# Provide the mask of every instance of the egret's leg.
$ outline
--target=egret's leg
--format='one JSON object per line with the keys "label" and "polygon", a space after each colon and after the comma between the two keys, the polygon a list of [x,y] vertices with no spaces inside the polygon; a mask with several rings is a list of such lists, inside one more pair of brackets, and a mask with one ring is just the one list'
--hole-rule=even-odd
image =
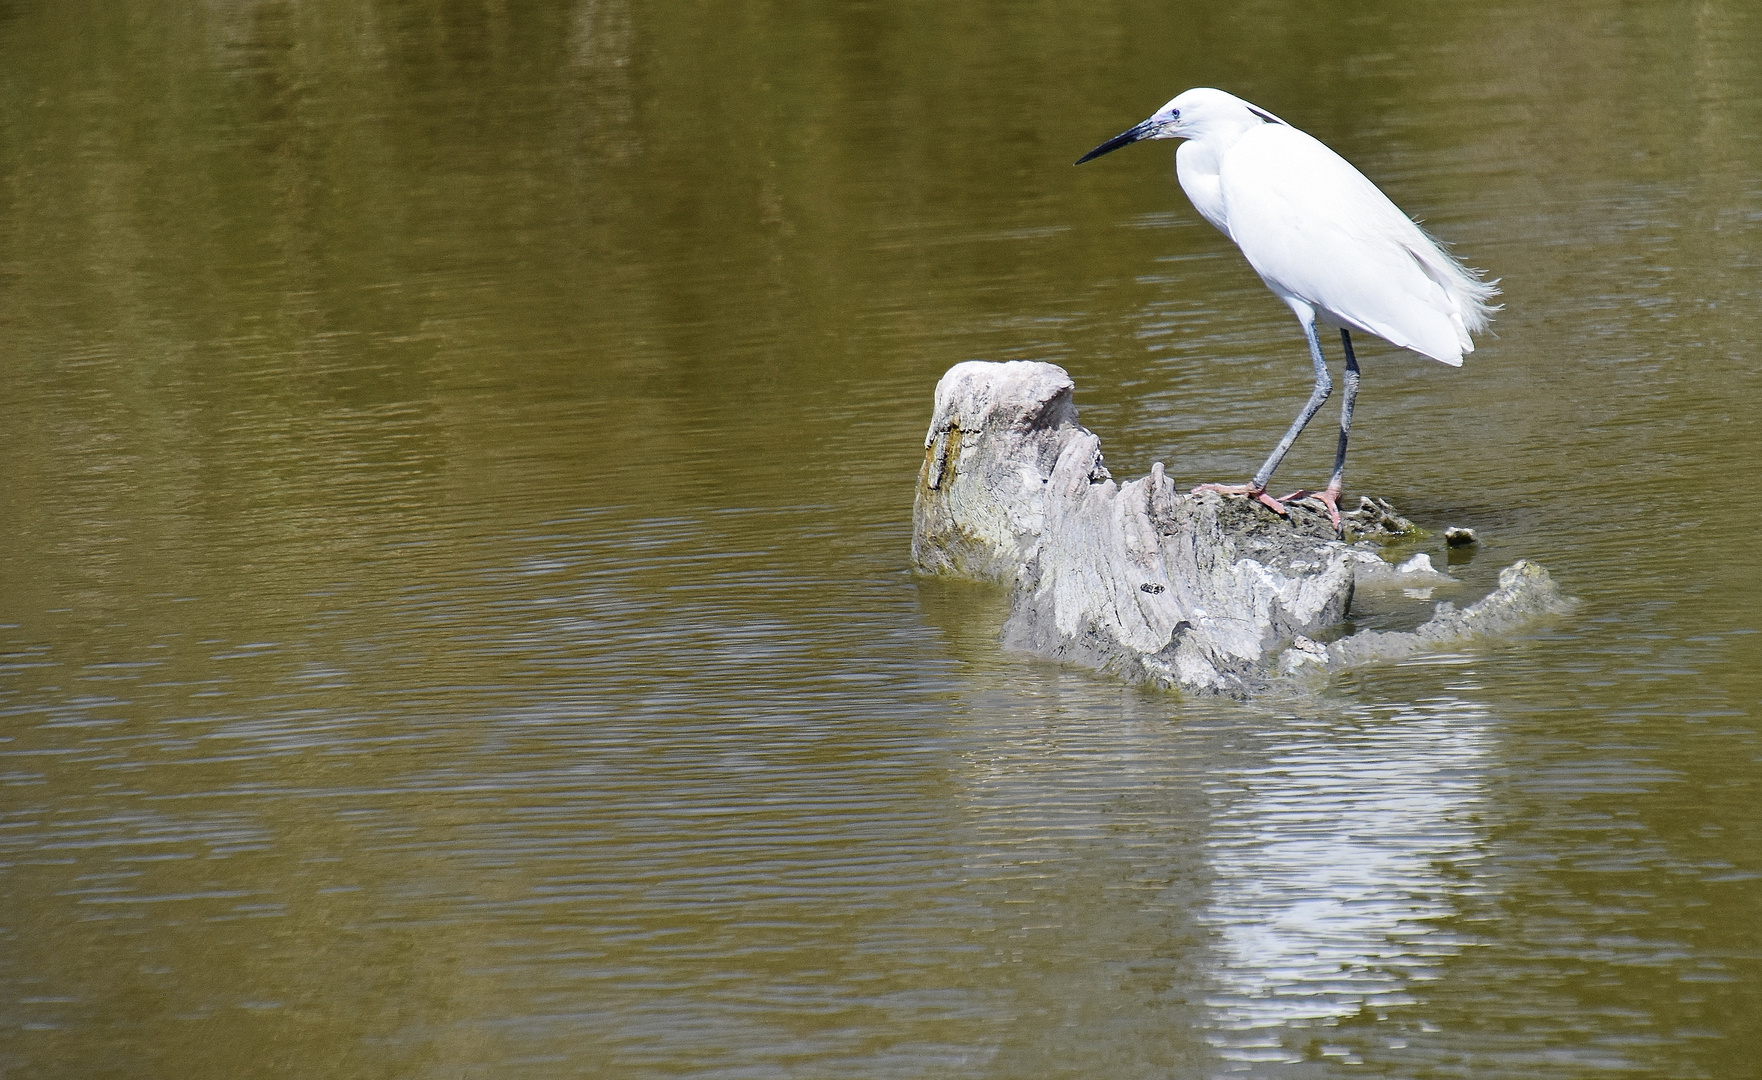
{"label": "egret's leg", "polygon": [[1342,408],[1340,434],[1335,465],[1327,491],[1336,499],[1341,491],[1345,461],[1356,395],[1360,384],[1360,371],[1352,344],[1349,331],[1342,327],[1341,336],[1345,355],[1344,398]]}
{"label": "egret's leg", "polygon": [[1265,493],[1267,483],[1295,440],[1331,394],[1332,383],[1315,329],[1313,316],[1305,317],[1299,316],[1311,354],[1316,377],[1311,395],[1298,416],[1248,485],[1199,485],[1193,492],[1212,491],[1229,494],[1245,494],[1284,515],[1286,511],[1281,501]]}
{"label": "egret's leg", "polygon": [[1250,482],[1257,489],[1264,490],[1268,481],[1296,439],[1331,394],[1332,383],[1316,333],[1313,321],[1306,321],[1303,325],[1315,372],[1315,382],[1310,396],[1301,412]]}
{"label": "egret's leg", "polygon": [[1299,491],[1285,497],[1283,501],[1311,496],[1324,503],[1328,509],[1331,521],[1337,531],[1342,527],[1337,503],[1342,489],[1343,473],[1356,394],[1360,384],[1360,373],[1348,329],[1341,328],[1341,337],[1346,359],[1346,365],[1339,440],[1334,469],[1327,489],[1319,492]]}

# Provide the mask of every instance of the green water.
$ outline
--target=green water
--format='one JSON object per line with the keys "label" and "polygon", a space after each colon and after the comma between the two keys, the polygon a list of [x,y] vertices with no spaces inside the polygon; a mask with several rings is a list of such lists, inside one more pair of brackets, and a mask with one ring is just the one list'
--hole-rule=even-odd
{"label": "green water", "polygon": [[[1745,1078],[1762,1058],[1762,580],[1755,479],[1762,470],[1762,10],[1736,3],[761,4],[235,2],[113,5],[8,0],[0,20],[0,1075],[26,1077],[1580,1077]],[[1486,542],[1449,563],[1471,600],[1517,557],[1540,560],[1584,606],[1529,636],[1344,677],[1315,701],[1239,704],[1148,693],[998,651],[996,593],[910,574],[910,504],[936,377],[966,358],[1059,362],[1120,478],[1163,460],[1181,483],[1246,479],[1302,402],[1310,377],[1296,323],[1174,186],[1166,143],[1069,164],[1191,84],[1229,88],[1331,143],[1504,289],[1505,311],[1461,371],[1368,343],[1347,492],[1382,494],[1425,526],[1472,525]],[[1325,422],[1285,462],[1279,482],[1316,486],[1333,460]]]}

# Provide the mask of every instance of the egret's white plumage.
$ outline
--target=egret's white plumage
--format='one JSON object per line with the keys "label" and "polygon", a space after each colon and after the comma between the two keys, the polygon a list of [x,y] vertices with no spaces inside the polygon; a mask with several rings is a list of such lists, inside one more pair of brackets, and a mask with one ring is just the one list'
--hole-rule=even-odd
{"label": "egret's white plumage", "polygon": [[1335,516],[1358,371],[1348,332],[1361,331],[1456,367],[1473,347],[1472,334],[1485,329],[1497,289],[1448,254],[1352,165],[1321,142],[1246,101],[1216,89],[1196,88],[1179,95],[1142,123],[1090,151],[1078,164],[1142,139],[1186,139],[1176,154],[1177,179],[1199,213],[1233,240],[1268,287],[1290,306],[1304,328],[1317,372],[1316,389],[1303,413],[1251,484],[1238,489],[1283,512],[1282,504],[1264,493],[1266,482],[1289,446],[1332,389],[1313,326],[1319,318],[1340,328],[1348,359],[1347,388],[1335,474],[1327,490],[1318,494]]}

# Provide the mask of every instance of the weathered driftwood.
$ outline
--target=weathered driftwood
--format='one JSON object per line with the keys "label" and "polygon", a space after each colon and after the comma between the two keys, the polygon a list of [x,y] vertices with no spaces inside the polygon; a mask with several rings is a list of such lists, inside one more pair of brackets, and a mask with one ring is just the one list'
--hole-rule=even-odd
{"label": "weathered driftwood", "polygon": [[1325,644],[1313,640],[1342,623],[1356,588],[1450,584],[1420,555],[1397,568],[1382,560],[1373,544],[1348,541],[1412,528],[1386,504],[1366,499],[1347,519],[1347,540],[1337,539],[1323,512],[1297,504],[1285,520],[1244,499],[1181,493],[1159,463],[1142,479],[1117,485],[1103,464],[1099,438],[1078,424],[1070,377],[1052,364],[967,362],[950,369],[938,385],[914,511],[913,557],[920,570],[1012,583],[1015,588],[1003,640],[1007,647],[1100,669],[1134,681],[1240,695],[1282,682],[1451,645],[1474,635],[1505,632],[1525,621],[1569,606],[1542,568],[1522,561],[1502,573],[1500,589],[1463,612],[1441,603],[1433,619],[1411,633],[1361,633]]}

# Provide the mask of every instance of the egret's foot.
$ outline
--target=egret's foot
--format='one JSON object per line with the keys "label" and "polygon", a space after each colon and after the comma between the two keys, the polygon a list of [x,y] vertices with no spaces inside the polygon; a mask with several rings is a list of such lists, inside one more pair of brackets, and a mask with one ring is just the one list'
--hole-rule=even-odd
{"label": "egret's foot", "polygon": [[1328,512],[1330,520],[1337,534],[1343,534],[1342,520],[1338,508],[1339,490],[1331,487],[1323,491],[1300,490],[1283,497],[1282,502],[1288,502],[1299,499],[1312,498],[1324,504]]}
{"label": "egret's foot", "polygon": [[1228,485],[1220,484],[1202,484],[1191,490],[1192,495],[1207,491],[1230,495],[1245,495],[1273,510],[1281,516],[1288,516],[1288,512],[1281,501],[1267,494],[1264,488],[1257,488],[1251,484]]}

